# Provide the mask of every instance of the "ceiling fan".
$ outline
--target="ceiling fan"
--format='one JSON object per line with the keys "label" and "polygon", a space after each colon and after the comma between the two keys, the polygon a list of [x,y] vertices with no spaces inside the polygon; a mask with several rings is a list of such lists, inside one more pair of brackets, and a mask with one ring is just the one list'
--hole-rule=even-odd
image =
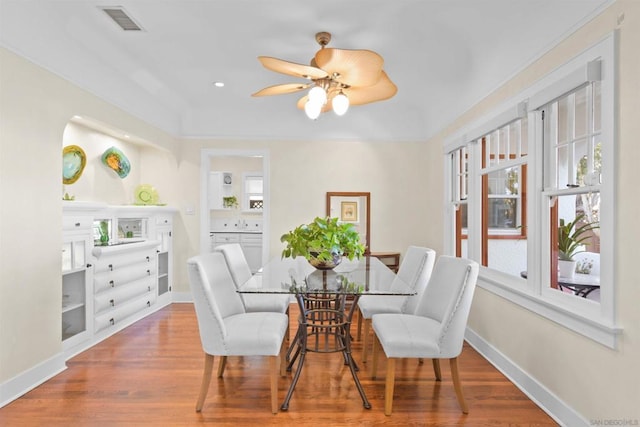
{"label": "ceiling fan", "polygon": [[294,93],[310,89],[297,103],[298,108],[303,109],[309,118],[316,119],[323,112],[332,110],[339,115],[345,114],[350,105],[360,105],[388,99],[396,94],[397,88],[382,69],[384,61],[380,55],[370,50],[350,50],[325,47],[331,39],[331,34],[327,32],[318,32],[315,37],[321,48],[317,51],[309,66],[266,56],[258,57],[263,66],[269,70],[309,80],[309,82],[281,84],[267,87],[253,94],[256,97]]}

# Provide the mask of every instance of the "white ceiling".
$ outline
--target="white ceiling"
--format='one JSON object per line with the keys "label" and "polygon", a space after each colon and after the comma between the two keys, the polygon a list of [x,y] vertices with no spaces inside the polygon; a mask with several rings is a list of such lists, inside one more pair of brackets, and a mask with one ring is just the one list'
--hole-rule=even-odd
{"label": "white ceiling", "polygon": [[[325,0],[316,2],[289,0],[0,0],[0,44],[69,80],[138,117],[174,135],[242,139],[424,141],[611,3],[611,0]],[[352,107],[343,118],[327,112],[313,122],[295,107],[300,94],[255,98],[249,95],[266,86],[300,80],[266,70],[258,63],[257,56],[264,55],[307,64],[319,47],[314,38],[317,31],[329,31],[334,35],[329,47],[376,50],[385,60],[384,69],[399,89],[396,96],[386,101]],[[145,31],[124,33],[98,6],[121,6]],[[223,81],[227,86],[218,90],[212,82]]]}

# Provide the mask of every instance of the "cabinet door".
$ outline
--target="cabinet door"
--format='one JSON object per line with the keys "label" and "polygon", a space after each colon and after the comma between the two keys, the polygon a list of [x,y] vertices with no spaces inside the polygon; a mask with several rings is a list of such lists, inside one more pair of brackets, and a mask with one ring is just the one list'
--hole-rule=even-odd
{"label": "cabinet door", "polygon": [[256,273],[262,266],[262,235],[252,233],[250,234],[244,234],[241,236],[240,243],[244,254],[252,273]]}
{"label": "cabinet door", "polygon": [[157,228],[157,235],[156,239],[160,241],[157,253],[158,279],[157,289],[159,296],[166,294],[171,290],[172,260],[172,226],[162,226]]}
{"label": "cabinet door", "polygon": [[88,338],[90,329],[90,286],[92,278],[91,264],[88,263],[92,241],[91,227],[64,232],[62,246],[62,278],[61,335],[64,349],[68,349]]}

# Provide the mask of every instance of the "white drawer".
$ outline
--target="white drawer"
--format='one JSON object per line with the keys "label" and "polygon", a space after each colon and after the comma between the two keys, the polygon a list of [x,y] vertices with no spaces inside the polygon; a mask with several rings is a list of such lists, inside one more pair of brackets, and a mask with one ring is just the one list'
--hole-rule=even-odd
{"label": "white drawer", "polygon": [[96,314],[106,311],[117,309],[121,306],[126,304],[135,298],[146,293],[149,293],[155,290],[155,280],[147,279],[142,279],[117,288],[112,289],[95,295],[94,302],[94,310]]}
{"label": "white drawer", "polygon": [[240,243],[240,237],[238,233],[214,233],[212,239],[214,244]]}
{"label": "white drawer", "polygon": [[124,267],[111,271],[104,271],[94,274],[94,292],[98,293],[99,292],[124,285],[128,283],[139,279],[146,278],[154,279],[157,271],[155,262],[151,262],[144,264],[137,264]]}
{"label": "white drawer", "polygon": [[261,245],[262,243],[262,234],[260,233],[242,233],[240,236],[240,240],[242,244],[246,243],[257,244]]}
{"label": "white drawer", "polygon": [[114,327],[132,315],[137,313],[155,304],[156,298],[155,294],[149,293],[138,298],[125,305],[114,310],[95,317],[94,322],[95,332],[97,333],[110,327]]}
{"label": "white drawer", "polygon": [[91,229],[93,225],[93,218],[85,216],[63,216],[63,230],[87,229]]}
{"label": "white drawer", "polygon": [[152,269],[155,264],[156,252],[147,250],[143,252],[134,252],[126,253],[105,257],[101,257],[95,265],[94,273],[108,272],[112,272],[122,268],[137,264],[140,265],[147,265]]}
{"label": "white drawer", "polygon": [[159,225],[171,225],[172,223],[172,216],[163,216],[161,215],[156,217],[156,224]]}

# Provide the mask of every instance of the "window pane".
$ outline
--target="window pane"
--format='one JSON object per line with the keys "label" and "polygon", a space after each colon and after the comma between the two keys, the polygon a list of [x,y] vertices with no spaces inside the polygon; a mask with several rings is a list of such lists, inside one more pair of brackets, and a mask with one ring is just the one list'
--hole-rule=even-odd
{"label": "window pane", "polygon": [[557,236],[555,243],[558,247],[551,247],[550,254],[557,254],[557,270],[551,276],[551,286],[562,292],[580,297],[587,297],[593,300],[599,300],[600,273],[600,239],[599,214],[600,196],[599,192],[583,194],[567,195],[556,197],[555,206],[551,203],[551,215],[558,214],[555,225]]}
{"label": "window pane", "polygon": [[557,105],[558,109],[557,116],[557,139],[558,143],[566,142],[569,138],[568,130],[569,128],[569,102],[568,97],[564,97],[558,101]]}
{"label": "window pane", "polygon": [[488,214],[489,212],[488,224],[489,228],[515,229],[517,218],[517,204],[515,198],[489,198]]}
{"label": "window pane", "polygon": [[583,137],[587,134],[588,130],[588,123],[587,94],[587,90],[591,88],[584,87],[575,92],[575,122],[574,126],[576,138]]}
{"label": "window pane", "polygon": [[263,191],[263,180],[262,178],[254,177],[247,177],[246,181],[245,182],[245,192],[248,193],[262,193]]}

